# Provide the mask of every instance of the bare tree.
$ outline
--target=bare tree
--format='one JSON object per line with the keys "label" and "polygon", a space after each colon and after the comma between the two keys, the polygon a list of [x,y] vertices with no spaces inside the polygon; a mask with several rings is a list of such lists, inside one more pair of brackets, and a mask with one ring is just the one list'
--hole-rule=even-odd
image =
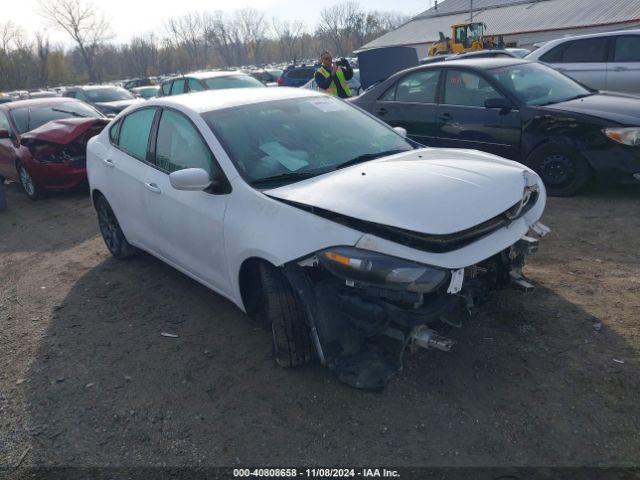
{"label": "bare tree", "polygon": [[95,64],[95,60],[98,50],[103,43],[111,38],[110,25],[105,16],[96,10],[94,6],[84,2],[84,0],[52,0],[48,2],[40,0],[40,7],[42,15],[48,20],[51,25],[67,33],[76,44],[85,65],[89,78],[93,82],[98,80]]}
{"label": "bare tree", "polygon": [[281,58],[295,61],[301,49],[301,38],[304,31],[304,26],[301,22],[297,21],[281,20],[273,17],[272,23],[274,32],[278,40]]}
{"label": "bare tree", "polygon": [[355,47],[356,39],[356,34],[365,22],[366,13],[363,11],[358,2],[354,1],[344,1],[329,7],[323,8],[320,13],[320,22],[317,30],[320,36],[324,37],[330,44],[336,55],[346,55],[352,52]]}
{"label": "bare tree", "polygon": [[51,51],[49,39],[40,33],[38,32],[36,35],[36,47],[39,64],[39,79],[40,85],[45,86],[48,84],[48,64],[49,56]]}
{"label": "bare tree", "polygon": [[268,29],[264,13],[251,8],[246,8],[236,11],[236,17],[242,37],[242,39],[247,51],[247,60],[252,63],[257,64],[261,61],[261,47],[266,38],[267,31]]}
{"label": "bare tree", "polygon": [[156,45],[157,42],[153,33],[150,33],[144,36],[132,38],[128,45],[124,46],[122,50],[126,63],[127,74],[131,73],[137,76],[146,76],[158,73],[158,49]]}
{"label": "bare tree", "polygon": [[190,58],[190,68],[194,69],[199,67],[202,63],[203,22],[200,14],[193,12],[179,17],[173,17],[167,22],[166,28],[175,45],[184,47]]}
{"label": "bare tree", "polygon": [[0,48],[6,55],[11,50],[17,47],[22,41],[24,37],[24,32],[21,27],[17,26],[12,21],[8,21],[0,24]]}

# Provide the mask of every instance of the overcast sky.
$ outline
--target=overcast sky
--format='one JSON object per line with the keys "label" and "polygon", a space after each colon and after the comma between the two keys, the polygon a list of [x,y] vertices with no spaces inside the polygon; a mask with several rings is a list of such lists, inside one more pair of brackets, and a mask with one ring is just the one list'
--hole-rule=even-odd
{"label": "overcast sky", "polygon": [[[164,23],[170,16],[178,16],[192,11],[217,10],[232,11],[239,8],[250,7],[262,10],[270,17],[276,17],[302,21],[309,27],[316,25],[321,7],[335,5],[336,0],[170,0],[151,1],[147,0],[100,0],[95,3],[111,20],[116,42],[125,42],[133,36],[150,31],[161,32]],[[45,23],[38,14],[39,9],[37,0],[17,0],[11,2],[10,8],[5,8],[2,21],[10,20],[21,26],[32,36],[45,27]],[[359,5],[368,10],[397,11],[407,15],[414,15],[428,9],[433,0],[361,0]],[[52,41],[69,45],[69,40],[62,34],[47,28],[47,33]]]}

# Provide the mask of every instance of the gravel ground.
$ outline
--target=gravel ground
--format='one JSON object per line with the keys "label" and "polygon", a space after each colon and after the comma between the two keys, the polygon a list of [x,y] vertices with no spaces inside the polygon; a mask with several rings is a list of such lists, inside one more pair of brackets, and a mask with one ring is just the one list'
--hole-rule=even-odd
{"label": "gravel ground", "polygon": [[[631,188],[602,190],[577,198],[550,200],[544,220],[553,230],[525,271],[537,287],[534,292],[498,291],[475,319],[452,334],[458,343],[450,353],[423,350],[407,357],[404,371],[380,394],[352,390],[318,365],[295,371],[282,371],[270,358],[270,335],[252,322],[231,303],[145,253],[125,262],[110,258],[98,232],[94,211],[85,193],[57,195],[30,203],[13,183],[7,186],[8,211],[0,212],[0,466],[10,467],[22,460],[22,466],[340,465],[448,466],[639,466],[640,442],[639,316],[640,312],[640,190]],[[176,333],[180,338],[162,337],[161,332]]]}

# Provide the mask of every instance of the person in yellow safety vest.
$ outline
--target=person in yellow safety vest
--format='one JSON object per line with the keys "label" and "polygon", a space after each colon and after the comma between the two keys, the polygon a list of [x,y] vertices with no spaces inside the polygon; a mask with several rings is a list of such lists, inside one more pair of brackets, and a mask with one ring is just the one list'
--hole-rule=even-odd
{"label": "person in yellow safety vest", "polygon": [[353,70],[349,63],[344,59],[334,63],[330,52],[324,51],[320,56],[321,65],[316,71],[314,77],[315,81],[318,86],[319,90],[325,93],[343,98],[351,97],[351,93],[348,82],[353,76]]}

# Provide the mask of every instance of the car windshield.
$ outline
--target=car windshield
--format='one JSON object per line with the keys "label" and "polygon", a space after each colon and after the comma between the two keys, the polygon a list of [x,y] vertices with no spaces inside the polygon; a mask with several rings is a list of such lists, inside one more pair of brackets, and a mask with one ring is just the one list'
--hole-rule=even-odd
{"label": "car windshield", "polygon": [[527,105],[537,106],[551,104],[591,95],[591,91],[553,69],[537,63],[530,63],[493,69],[488,71],[503,87]]}
{"label": "car windshield", "polygon": [[48,105],[37,105],[11,110],[11,114],[19,133],[24,133],[35,129],[50,121],[69,118],[80,117],[102,117],[102,115],[90,106],[78,101],[58,102]]}
{"label": "car windshield", "polygon": [[272,101],[203,113],[202,116],[221,142],[232,160],[244,178],[254,186],[267,187],[277,183],[287,183],[340,168],[344,165],[367,161],[380,156],[413,149],[411,144],[396,132],[341,100],[325,95],[318,97],[302,98]]}
{"label": "car windshield", "polygon": [[264,87],[265,85],[251,76],[245,75],[233,75],[235,76],[216,77],[203,80],[208,89],[220,89],[241,88]]}
{"label": "car windshield", "polygon": [[108,87],[104,88],[90,89],[83,91],[90,102],[109,102],[133,99],[133,95],[125,89],[118,87]]}

